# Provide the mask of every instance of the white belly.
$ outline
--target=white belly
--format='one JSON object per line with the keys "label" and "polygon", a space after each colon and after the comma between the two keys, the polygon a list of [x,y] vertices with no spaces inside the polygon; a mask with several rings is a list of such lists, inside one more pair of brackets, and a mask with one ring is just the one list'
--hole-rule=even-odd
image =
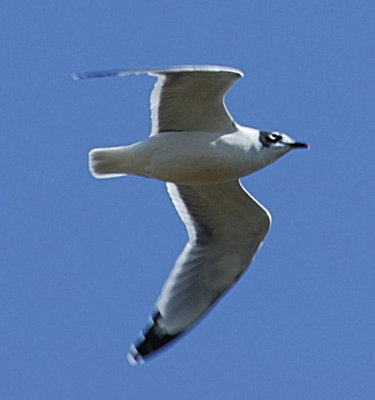
{"label": "white belly", "polygon": [[229,134],[225,135],[219,134],[192,132],[170,132],[151,137],[148,141],[141,143],[142,147],[147,148],[144,169],[144,175],[165,181],[194,184],[225,181],[239,178],[253,172],[261,167],[251,156],[251,150],[249,146],[234,146]]}
{"label": "white belly", "polygon": [[259,160],[259,150],[251,128],[247,128],[233,133],[225,134],[201,132],[166,132],[150,137],[146,140],[129,146],[101,149],[95,149],[90,152],[90,168],[94,176],[102,178],[124,174],[144,176],[170,182],[190,184],[199,184],[221,182],[236,179],[249,174],[265,166],[264,160]]}

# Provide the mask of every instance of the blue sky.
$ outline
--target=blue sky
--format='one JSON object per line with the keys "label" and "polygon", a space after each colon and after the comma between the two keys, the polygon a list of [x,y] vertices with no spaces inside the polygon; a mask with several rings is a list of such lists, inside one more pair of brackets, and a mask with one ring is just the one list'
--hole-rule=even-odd
{"label": "blue sky", "polygon": [[[1,249],[0,290],[0,398],[5,399],[208,399],[367,399],[375,397],[375,358],[374,181],[375,3],[371,1],[136,1],[49,1],[15,2],[7,0],[0,5],[1,21],[0,165],[1,171],[0,243]],[[154,81],[146,76],[74,82],[69,75],[74,71],[210,63],[242,68],[246,76],[233,87],[225,101],[237,122],[266,130],[279,130],[311,145],[311,151],[292,152],[273,165],[242,180],[247,189],[272,212],[273,226],[253,264],[240,281],[193,331],[143,366],[132,368],[125,359],[128,348],[146,321],[164,281],[187,237],[162,183],[135,177],[101,181],[92,178],[87,169],[87,154],[90,148],[128,144],[144,139],[150,131],[148,96]]]}

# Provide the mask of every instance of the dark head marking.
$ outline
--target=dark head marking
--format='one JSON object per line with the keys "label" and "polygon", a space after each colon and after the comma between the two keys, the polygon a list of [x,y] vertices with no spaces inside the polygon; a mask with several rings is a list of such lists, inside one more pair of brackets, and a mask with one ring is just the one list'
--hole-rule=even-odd
{"label": "dark head marking", "polygon": [[268,147],[273,143],[277,143],[282,137],[281,135],[275,132],[260,131],[259,139],[262,144],[264,147]]}

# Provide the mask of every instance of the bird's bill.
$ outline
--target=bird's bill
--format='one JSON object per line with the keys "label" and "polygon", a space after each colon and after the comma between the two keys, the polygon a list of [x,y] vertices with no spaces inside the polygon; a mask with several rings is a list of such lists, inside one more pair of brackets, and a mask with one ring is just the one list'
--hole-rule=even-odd
{"label": "bird's bill", "polygon": [[293,148],[302,148],[309,149],[309,144],[301,142],[292,142],[294,143],[290,143],[289,146]]}

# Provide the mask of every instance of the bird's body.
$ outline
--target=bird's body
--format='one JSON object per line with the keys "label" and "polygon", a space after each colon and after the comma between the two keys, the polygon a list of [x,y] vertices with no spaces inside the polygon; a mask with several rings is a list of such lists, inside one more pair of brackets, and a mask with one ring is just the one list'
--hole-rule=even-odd
{"label": "bird's body", "polygon": [[166,182],[169,195],[187,229],[189,238],[162,290],[149,326],[129,354],[129,362],[137,363],[191,327],[246,270],[268,231],[271,221],[269,212],[262,206],[243,188],[238,179],[254,172],[270,164],[294,148],[307,148],[305,144],[296,142],[287,135],[276,132],[267,132],[239,125],[232,118],[225,107],[223,99],[227,91],[243,73],[233,68],[213,66],[189,66],[163,70],[115,71],[74,74],[75,79],[147,73],[158,78],[151,95],[152,129],[149,139],[127,146],[93,149],[90,153],[90,170],[96,178],[105,178],[130,174],[158,179]]}
{"label": "bird's body", "polygon": [[[90,152],[90,167],[93,174],[98,178],[110,175],[119,175],[130,174],[149,177],[164,181],[185,184],[200,184],[221,182],[236,179],[251,174],[277,158],[267,161],[260,151],[261,144],[258,139],[259,131],[251,128],[237,126],[235,132],[225,133],[197,132],[165,132],[159,135],[150,136],[147,140],[130,145],[111,148],[95,149]],[[280,152],[278,156],[284,154]]]}

